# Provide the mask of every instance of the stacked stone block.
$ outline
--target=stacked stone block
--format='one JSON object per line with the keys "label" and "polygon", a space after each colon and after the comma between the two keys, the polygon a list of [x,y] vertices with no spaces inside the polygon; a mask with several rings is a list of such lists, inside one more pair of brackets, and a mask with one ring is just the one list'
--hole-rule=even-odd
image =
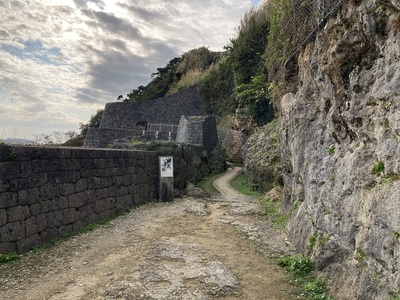
{"label": "stacked stone block", "polygon": [[208,152],[211,152],[218,144],[218,137],[216,123],[214,116],[181,116],[179,124],[177,133],[176,142],[182,144],[190,144],[194,145],[201,146]]}
{"label": "stacked stone block", "polygon": [[5,253],[13,251],[21,253],[40,245],[76,231],[89,224],[111,216],[118,211],[127,209],[135,205],[157,199],[158,169],[158,163],[157,154],[153,152],[139,151],[109,150],[70,148],[15,147],[0,145],[0,253]]}

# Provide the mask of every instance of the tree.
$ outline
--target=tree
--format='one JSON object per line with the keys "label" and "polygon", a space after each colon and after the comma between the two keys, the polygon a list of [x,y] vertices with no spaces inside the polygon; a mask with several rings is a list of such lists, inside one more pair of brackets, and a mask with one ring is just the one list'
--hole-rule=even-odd
{"label": "tree", "polygon": [[96,113],[96,114],[91,115],[91,117],[89,121],[89,123],[80,123],[80,130],[81,130],[80,134],[83,136],[85,136],[86,135],[89,128],[92,127],[99,127],[104,110],[105,109],[98,109]]}
{"label": "tree", "polygon": [[237,102],[238,107],[247,107],[249,110],[254,120],[256,121],[257,125],[263,125],[273,120],[274,116],[273,106],[270,100],[270,87],[267,80],[267,76],[265,74],[253,77],[252,76],[250,83],[243,84],[239,85],[235,88],[235,95]]}
{"label": "tree", "polygon": [[68,141],[69,140],[73,140],[78,138],[78,134],[75,131],[71,130],[67,132],[59,131],[54,131],[51,133],[47,134],[43,133],[39,134],[35,134],[33,140],[33,144],[38,145],[62,145]]}

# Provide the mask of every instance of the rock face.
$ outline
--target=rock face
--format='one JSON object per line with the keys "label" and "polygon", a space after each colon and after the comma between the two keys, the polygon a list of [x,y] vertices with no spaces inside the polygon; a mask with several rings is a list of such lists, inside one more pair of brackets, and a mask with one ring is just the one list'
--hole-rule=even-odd
{"label": "rock face", "polygon": [[251,136],[248,139],[241,149],[241,154],[243,159],[244,171],[248,176],[252,189],[261,192],[266,192],[274,187],[278,187],[282,185],[281,166],[281,162],[279,150],[279,123],[277,119],[272,122],[259,129]]}
{"label": "rock face", "polygon": [[285,188],[282,209],[290,214],[289,235],[298,250],[314,257],[317,269],[326,277],[333,296],[338,299],[387,299],[399,297],[400,291],[400,79],[400,2],[396,0],[367,0],[363,1],[347,1],[337,15],[328,21],[324,28],[317,35],[315,42],[308,44],[299,57],[299,86],[296,94],[288,94],[281,100],[281,128],[280,141]]}
{"label": "rock face", "polygon": [[218,134],[220,143],[225,155],[227,160],[234,163],[243,163],[240,155],[242,147],[244,143],[246,138],[244,132],[218,127]]}

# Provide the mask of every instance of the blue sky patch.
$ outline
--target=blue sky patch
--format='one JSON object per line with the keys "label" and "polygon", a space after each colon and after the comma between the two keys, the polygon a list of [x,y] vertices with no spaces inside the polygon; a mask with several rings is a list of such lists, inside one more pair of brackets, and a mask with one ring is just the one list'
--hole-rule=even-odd
{"label": "blue sky patch", "polygon": [[54,47],[49,48],[45,48],[40,40],[26,40],[28,41],[16,40],[20,43],[24,45],[23,49],[16,47],[8,45],[0,45],[0,48],[5,51],[12,55],[24,60],[34,60],[41,63],[45,64],[49,64],[59,66],[62,64],[58,60],[54,60],[54,58],[62,58],[63,56],[60,48]]}

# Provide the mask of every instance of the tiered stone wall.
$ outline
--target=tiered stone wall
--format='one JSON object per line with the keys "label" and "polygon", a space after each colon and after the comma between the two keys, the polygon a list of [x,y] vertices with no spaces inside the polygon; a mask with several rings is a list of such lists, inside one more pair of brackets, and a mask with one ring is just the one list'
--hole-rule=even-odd
{"label": "tiered stone wall", "polygon": [[162,98],[131,103],[121,102],[107,103],[104,111],[100,125],[100,128],[116,128],[125,129],[127,128],[136,129],[137,122],[157,123],[174,124],[178,124],[182,115],[206,115],[204,101],[197,87],[192,87]]}
{"label": "tiered stone wall", "polygon": [[[204,101],[201,95],[198,87],[192,87],[162,98],[131,103],[123,102],[116,102],[106,104],[99,128],[89,128],[83,146],[97,148],[106,147],[116,139],[121,139],[140,138],[142,135],[143,124],[163,124],[166,126],[161,126],[162,130],[152,128],[146,133],[145,140],[174,140],[176,136],[176,131],[169,128],[178,124],[182,115],[206,115]],[[155,136],[155,131],[159,131],[158,136]]]}
{"label": "tiered stone wall", "polygon": [[209,152],[218,145],[218,140],[217,129],[215,120],[215,116],[182,116],[179,125],[176,140],[177,143],[186,144],[191,144],[198,145],[203,147]]}
{"label": "tiered stone wall", "polygon": [[158,177],[158,160],[156,152],[69,148],[12,147],[0,144],[0,253],[6,253],[11,251],[24,252],[37,246],[78,230],[82,227],[110,216],[120,210],[125,210],[135,205],[157,199]]}

